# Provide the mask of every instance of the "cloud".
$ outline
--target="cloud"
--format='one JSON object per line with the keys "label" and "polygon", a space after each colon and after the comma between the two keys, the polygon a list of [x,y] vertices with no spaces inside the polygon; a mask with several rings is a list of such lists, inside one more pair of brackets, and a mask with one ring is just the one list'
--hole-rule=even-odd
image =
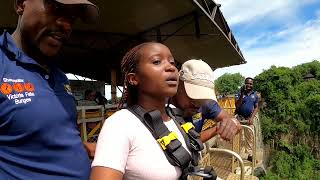
{"label": "cloud", "polygon": [[215,2],[221,4],[221,10],[226,18],[227,16],[228,24],[232,26],[247,23],[250,21],[254,21],[264,23],[260,20],[266,20],[271,19],[276,20],[291,19],[298,18],[295,16],[299,16],[298,10],[303,6],[309,5],[317,2],[319,0],[278,0],[270,1],[264,0],[266,1],[256,0],[257,1],[249,0],[215,0]]}
{"label": "cloud", "polygon": [[218,69],[215,72],[215,76],[216,78],[220,76],[226,72],[233,73],[239,72],[245,76],[251,76],[253,77],[262,72],[263,69],[268,69],[273,65],[291,67],[302,63],[309,62],[313,60],[320,60],[320,15],[316,19],[312,19],[302,24],[297,24],[296,26],[285,29],[280,30],[276,33],[270,36],[268,40],[271,44],[268,46],[259,46],[255,47],[254,44],[258,43],[264,39],[268,33],[265,33],[260,36],[256,37],[247,40],[242,44],[250,44],[250,46],[247,46],[245,50],[242,50],[245,57],[247,61],[247,64],[241,65]]}
{"label": "cloud", "polygon": [[320,60],[320,9],[320,5],[319,0],[278,0],[272,1],[232,0],[215,0],[215,2],[221,4],[221,9],[239,44],[247,63],[243,65],[222,68],[215,70],[215,77],[217,78],[226,72],[231,73],[235,73],[239,72],[243,75],[253,77],[260,73],[264,70],[268,69],[273,65],[291,67],[296,65],[314,60]]}

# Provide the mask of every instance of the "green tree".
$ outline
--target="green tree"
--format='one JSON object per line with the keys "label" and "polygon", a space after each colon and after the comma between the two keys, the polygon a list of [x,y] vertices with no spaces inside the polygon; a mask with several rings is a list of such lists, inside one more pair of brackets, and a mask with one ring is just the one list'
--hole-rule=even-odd
{"label": "green tree", "polygon": [[237,94],[239,90],[239,89],[244,82],[244,77],[239,73],[232,74],[228,73],[225,73],[217,79],[215,81],[215,87],[217,91],[220,95],[230,95]]}
{"label": "green tree", "polygon": [[[319,144],[318,138],[320,134],[320,61],[313,61],[313,62],[302,64],[292,68],[280,67],[273,66],[255,77],[255,89],[260,92],[265,101],[265,105],[261,110],[261,120],[262,132],[265,142],[274,142],[275,146],[270,164],[271,168],[267,175],[262,179],[266,180],[277,179],[288,179],[292,180],[309,179],[320,179],[320,164],[318,158],[320,153],[318,148]],[[311,74],[314,78],[306,80],[305,77]]]}

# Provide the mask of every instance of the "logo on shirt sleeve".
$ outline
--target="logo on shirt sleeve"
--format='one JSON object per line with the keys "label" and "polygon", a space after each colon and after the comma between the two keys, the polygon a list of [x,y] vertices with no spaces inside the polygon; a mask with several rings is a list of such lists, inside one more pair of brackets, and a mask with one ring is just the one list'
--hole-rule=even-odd
{"label": "logo on shirt sleeve", "polygon": [[26,104],[30,103],[35,95],[35,88],[32,82],[25,82],[24,79],[17,79],[3,78],[3,82],[4,83],[0,84],[0,92],[6,96],[9,100],[14,102],[16,104]]}

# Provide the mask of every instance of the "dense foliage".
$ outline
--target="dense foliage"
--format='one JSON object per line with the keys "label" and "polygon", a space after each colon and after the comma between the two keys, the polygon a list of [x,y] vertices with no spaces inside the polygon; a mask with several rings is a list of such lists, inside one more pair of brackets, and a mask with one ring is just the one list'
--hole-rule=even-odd
{"label": "dense foliage", "polygon": [[232,74],[228,73],[226,73],[224,74],[215,80],[215,88],[217,92],[217,94],[222,95],[232,95],[237,94],[242,84],[244,84],[244,77],[239,73]]}
{"label": "dense foliage", "polygon": [[292,68],[278,67],[274,66],[255,77],[255,89],[260,92],[265,102],[265,106],[261,110],[261,116],[262,132],[266,143],[272,143],[274,149],[271,162],[270,161],[271,168],[265,179],[320,179],[320,161],[316,159],[319,155],[320,115],[320,61],[314,61],[309,63],[303,64]]}

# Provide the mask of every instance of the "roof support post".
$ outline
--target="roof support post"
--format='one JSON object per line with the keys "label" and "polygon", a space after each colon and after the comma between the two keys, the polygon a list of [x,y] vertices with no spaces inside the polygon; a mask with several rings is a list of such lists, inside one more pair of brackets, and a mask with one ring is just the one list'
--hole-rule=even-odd
{"label": "roof support post", "polygon": [[198,39],[200,38],[200,27],[199,20],[199,16],[197,12],[195,12],[194,15],[195,29],[195,34]]}
{"label": "roof support post", "polygon": [[117,92],[116,87],[117,89],[116,84],[117,86],[116,81],[117,83],[116,78],[116,71],[117,70],[113,69],[111,71],[111,96],[112,104],[116,104],[117,103],[117,99],[116,92],[116,90]]}
{"label": "roof support post", "polygon": [[157,42],[162,43],[162,39],[161,32],[160,28],[157,28],[156,30],[156,34]]}

